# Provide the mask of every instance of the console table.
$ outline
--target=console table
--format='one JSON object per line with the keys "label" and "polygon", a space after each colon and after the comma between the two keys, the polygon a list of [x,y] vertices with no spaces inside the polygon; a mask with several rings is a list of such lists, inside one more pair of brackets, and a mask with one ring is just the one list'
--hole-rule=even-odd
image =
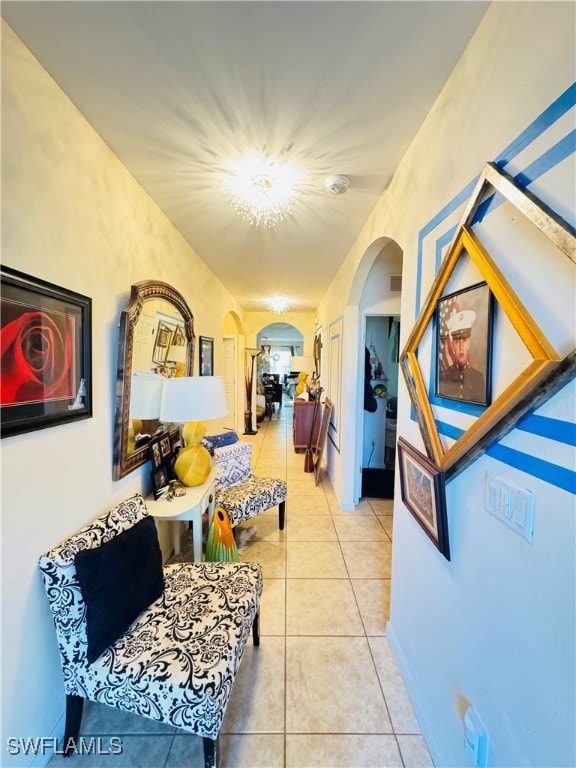
{"label": "console table", "polygon": [[[146,498],[146,505],[151,515],[157,519],[177,522],[192,521],[193,548],[194,562],[202,562],[202,514],[208,510],[209,521],[213,515],[215,503],[215,484],[218,468],[214,467],[204,484],[198,486],[188,487],[185,496],[175,497],[170,500],[164,498],[156,500],[151,497]],[[173,525],[173,542],[175,555],[180,555],[180,529],[179,525]]]}
{"label": "console table", "polygon": [[293,413],[293,442],[295,452],[305,450],[311,441],[312,447],[316,446],[320,427],[321,415],[321,404],[319,403],[316,412],[316,420],[314,424],[314,433],[311,440],[312,423],[313,423],[315,401],[308,401],[295,399]]}

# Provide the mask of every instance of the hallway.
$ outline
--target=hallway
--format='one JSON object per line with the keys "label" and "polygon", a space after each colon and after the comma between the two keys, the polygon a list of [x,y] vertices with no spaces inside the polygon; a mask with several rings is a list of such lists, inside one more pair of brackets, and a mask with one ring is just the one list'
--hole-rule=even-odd
{"label": "hallway", "polygon": [[[392,522],[392,501],[363,500],[353,513],[339,513],[330,484],[315,485],[313,474],[303,473],[304,454],[296,454],[292,447],[292,403],[285,399],[284,406],[261,424],[255,437],[241,437],[253,441],[253,462],[256,474],[284,477],[288,480],[287,522],[284,532],[279,531],[277,507],[251,521],[257,528],[241,558],[260,562],[264,571],[264,591],[261,607],[261,645],[257,649],[248,643],[225,718],[221,738],[221,767],[231,768],[431,768],[432,763],[385,634],[389,610]],[[49,766],[128,766],[132,768],[194,768],[203,766],[202,739],[145,719],[87,702],[81,736],[100,737],[105,748],[112,736],[122,736],[123,755],[53,757]]]}

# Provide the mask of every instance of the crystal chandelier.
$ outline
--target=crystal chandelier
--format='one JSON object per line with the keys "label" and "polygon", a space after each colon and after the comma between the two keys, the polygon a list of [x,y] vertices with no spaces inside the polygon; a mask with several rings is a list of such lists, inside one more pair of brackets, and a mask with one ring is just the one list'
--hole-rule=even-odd
{"label": "crystal chandelier", "polygon": [[226,184],[231,194],[231,204],[245,221],[257,227],[263,226],[268,227],[274,226],[292,214],[292,207],[295,202],[295,192],[294,187],[297,177],[295,171],[289,166],[272,163],[266,158],[256,153],[251,153],[231,166],[229,175],[226,180]]}
{"label": "crystal chandelier", "polygon": [[290,309],[289,301],[286,298],[278,296],[279,297],[274,297],[267,300],[267,309],[271,312],[278,315],[284,314],[286,312]]}

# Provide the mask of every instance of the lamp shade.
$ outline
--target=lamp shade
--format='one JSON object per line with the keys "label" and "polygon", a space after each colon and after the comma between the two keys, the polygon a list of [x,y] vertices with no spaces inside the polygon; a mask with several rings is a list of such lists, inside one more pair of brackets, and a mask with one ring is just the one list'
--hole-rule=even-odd
{"label": "lamp shade", "polygon": [[227,415],[227,403],[223,377],[203,376],[194,377],[166,378],[163,385],[160,412],[160,421],[167,422],[207,421]]}
{"label": "lamp shade", "polygon": [[166,380],[162,375],[137,371],[132,373],[130,391],[130,402],[129,415],[131,419],[151,420],[159,418],[163,384]]}

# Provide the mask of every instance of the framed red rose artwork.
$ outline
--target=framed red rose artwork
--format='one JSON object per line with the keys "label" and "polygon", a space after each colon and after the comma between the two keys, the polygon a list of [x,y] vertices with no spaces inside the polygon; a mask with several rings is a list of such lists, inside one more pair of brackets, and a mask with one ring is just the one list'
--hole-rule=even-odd
{"label": "framed red rose artwork", "polygon": [[91,299],[87,297],[6,267],[1,267],[0,322],[0,434],[2,438],[92,416],[91,345]]}

